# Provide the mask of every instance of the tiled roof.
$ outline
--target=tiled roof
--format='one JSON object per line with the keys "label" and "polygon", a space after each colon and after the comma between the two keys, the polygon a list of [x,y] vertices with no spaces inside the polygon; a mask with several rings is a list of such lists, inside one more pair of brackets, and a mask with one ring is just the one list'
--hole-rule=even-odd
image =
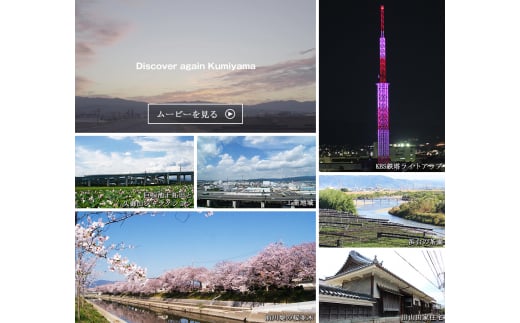
{"label": "tiled roof", "polygon": [[403,296],[403,294],[398,290],[390,288],[380,284],[377,284],[377,287],[382,290],[396,295]]}
{"label": "tiled roof", "polygon": [[350,252],[348,257],[341,269],[335,274],[337,275],[343,273],[350,272],[350,271],[359,269],[370,265],[374,263],[374,261],[367,258],[363,256],[354,250],[350,251]]}
{"label": "tiled roof", "polygon": [[365,264],[354,267],[352,266],[348,269],[341,268],[345,270],[341,270],[336,274],[333,276],[327,277],[325,278],[326,280],[344,275],[364,268],[372,266],[373,264],[369,263],[371,264]]}
{"label": "tiled roof", "polygon": [[365,300],[372,301],[376,301],[376,300],[368,295],[364,294],[358,293],[353,292],[339,288],[320,284],[319,287],[319,293],[323,295],[327,295],[347,298]]}
{"label": "tiled roof", "polygon": [[351,252],[350,250],[349,256],[353,258],[359,262],[363,262],[367,264],[370,264],[374,261],[370,259],[353,250]]}

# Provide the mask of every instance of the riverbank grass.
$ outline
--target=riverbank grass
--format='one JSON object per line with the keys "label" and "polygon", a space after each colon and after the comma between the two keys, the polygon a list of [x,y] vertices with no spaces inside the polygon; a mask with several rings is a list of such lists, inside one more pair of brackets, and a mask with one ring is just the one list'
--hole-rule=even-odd
{"label": "riverbank grass", "polygon": [[[320,214],[319,235],[319,243],[321,247],[438,247],[444,245],[443,241],[444,237],[436,234],[435,232],[422,229],[396,225],[388,222],[380,222],[373,219],[365,218],[345,217],[340,214],[324,214]],[[439,246],[438,242],[439,240],[443,242]],[[433,241],[436,243],[429,243]]]}
{"label": "riverbank grass", "polygon": [[444,227],[445,223],[445,196],[444,192],[415,192],[402,197],[407,202],[391,209],[387,212],[392,215],[414,221]]}
{"label": "riverbank grass", "polygon": [[185,299],[213,300],[226,301],[249,302],[283,303],[295,303],[315,300],[315,290],[306,290],[301,287],[284,287],[276,288],[272,287],[268,290],[260,288],[246,292],[231,291],[213,292],[195,292],[187,293],[177,292],[165,293],[155,296],[159,296],[162,298]]}
{"label": "riverbank grass", "polygon": [[76,297],[75,306],[75,323],[109,323],[109,321],[102,316],[93,306],[81,298],[80,301],[81,303],[80,314],[78,318],[77,305],[77,299]]}
{"label": "riverbank grass", "polygon": [[409,220],[423,223],[428,224],[444,227],[445,225],[445,213],[430,213],[422,212],[412,213],[408,211],[402,211],[397,207],[388,211],[389,214]]}

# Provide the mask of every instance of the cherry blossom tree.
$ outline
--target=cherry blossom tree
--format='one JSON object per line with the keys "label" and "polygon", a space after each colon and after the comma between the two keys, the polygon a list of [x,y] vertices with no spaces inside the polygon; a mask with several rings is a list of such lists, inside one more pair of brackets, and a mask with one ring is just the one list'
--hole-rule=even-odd
{"label": "cherry blossom tree", "polygon": [[289,247],[285,247],[282,243],[278,242],[269,245],[257,255],[252,258],[247,262],[250,268],[248,282],[249,287],[254,288],[264,287],[268,291],[270,286],[275,287],[293,287],[303,281],[315,279],[316,263],[316,252],[314,243],[306,243]]}
{"label": "cherry blossom tree", "polygon": [[253,288],[264,287],[268,290],[270,286],[279,287],[288,286],[290,282],[288,278],[283,274],[288,270],[286,261],[288,256],[287,248],[281,243],[277,242],[269,245],[257,255],[252,258],[249,262],[249,265],[251,269],[248,281],[249,286]]}
{"label": "cherry blossom tree", "polygon": [[158,278],[162,283],[162,288],[169,292],[186,292],[198,289],[200,285],[207,281],[207,277],[209,270],[205,268],[201,267],[183,267],[181,268],[174,269],[165,273]]}
{"label": "cherry blossom tree", "polygon": [[307,281],[312,281],[315,279],[316,265],[316,250],[315,243],[302,243],[304,244],[295,245],[289,248],[286,257],[286,264],[284,274],[293,285],[298,282]]}
{"label": "cherry blossom tree", "polygon": [[117,283],[96,288],[100,292],[113,294],[122,293],[143,293],[149,295],[161,292],[190,292],[204,285],[211,290],[226,290],[243,291],[247,289],[253,290],[260,288],[265,289],[287,287],[295,287],[303,282],[315,280],[316,264],[316,248],[313,242],[286,247],[283,243],[277,242],[269,245],[256,255],[245,261],[240,262],[222,261],[216,264],[211,270],[201,267],[183,267],[169,270],[156,278],[150,279],[144,284],[136,284],[134,280],[123,284]]}
{"label": "cherry blossom tree", "polygon": [[107,221],[100,218],[96,221],[89,215],[81,219],[76,212],[75,239],[75,258],[76,266],[75,277],[78,317],[82,303],[81,296],[90,282],[89,278],[92,276],[93,270],[96,264],[99,259],[106,259],[109,265],[109,270],[118,272],[123,275],[130,281],[137,283],[143,283],[146,279],[146,269],[129,262],[129,260],[123,257],[117,252],[112,255],[113,251],[118,251],[128,247],[121,243],[108,245],[109,237],[104,234],[105,227],[110,224],[123,221],[142,212],[135,212],[131,213],[121,213],[117,215],[113,213],[107,213]]}
{"label": "cherry blossom tree", "polygon": [[158,293],[162,290],[162,281],[158,278],[148,278],[142,288],[141,292],[145,294],[146,295],[152,295]]}
{"label": "cherry blossom tree", "polygon": [[208,283],[212,289],[235,290],[239,290],[246,285],[248,267],[246,262],[239,262],[223,261],[216,264],[214,268],[210,273]]}

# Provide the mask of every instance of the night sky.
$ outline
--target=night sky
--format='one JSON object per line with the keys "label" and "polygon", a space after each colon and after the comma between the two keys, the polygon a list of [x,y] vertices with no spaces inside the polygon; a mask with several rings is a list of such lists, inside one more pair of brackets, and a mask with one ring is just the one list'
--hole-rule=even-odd
{"label": "night sky", "polygon": [[417,138],[422,141],[433,141],[444,140],[445,122],[444,102],[445,98],[445,40],[444,1],[388,0],[382,1],[365,0],[361,1],[344,1],[340,7],[334,1],[321,1],[319,9],[319,144],[343,144],[355,146],[377,142],[377,94],[376,85],[378,81],[379,67],[380,5],[385,5],[385,26],[387,73],[387,82],[389,83],[390,143],[411,138]]}

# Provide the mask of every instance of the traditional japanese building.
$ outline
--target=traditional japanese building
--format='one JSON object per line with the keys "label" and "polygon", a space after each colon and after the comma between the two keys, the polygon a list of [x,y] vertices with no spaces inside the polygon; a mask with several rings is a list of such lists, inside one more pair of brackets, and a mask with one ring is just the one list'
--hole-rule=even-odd
{"label": "traditional japanese building", "polygon": [[375,258],[371,260],[352,250],[344,264],[335,275],[320,281],[319,292],[319,317],[321,322],[400,322],[399,317],[403,314],[420,314],[431,313],[434,308],[435,299],[418,289],[387,269]]}

